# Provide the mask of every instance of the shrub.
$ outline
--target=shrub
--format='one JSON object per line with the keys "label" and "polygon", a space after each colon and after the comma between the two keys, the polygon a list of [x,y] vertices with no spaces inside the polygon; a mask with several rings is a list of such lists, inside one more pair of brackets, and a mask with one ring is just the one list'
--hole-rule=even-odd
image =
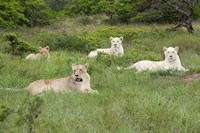
{"label": "shrub", "polygon": [[110,36],[117,37],[123,36],[125,38],[124,42],[128,41],[126,40],[130,40],[130,41],[137,36],[144,35],[146,35],[148,33],[147,31],[139,30],[132,28],[121,29],[115,26],[107,27],[103,27],[93,32],[84,32],[79,35],[79,39],[84,43],[86,50],[86,52],[88,52],[97,48],[104,47],[110,47],[110,43],[109,38]]}
{"label": "shrub", "polygon": [[9,53],[11,50],[12,57],[12,59],[14,55],[17,54],[21,56],[22,56],[24,52],[28,52],[28,51],[32,52],[36,52],[37,51],[35,47],[34,47],[30,44],[27,42],[23,40],[18,39],[16,35],[17,34],[11,33],[5,33],[3,36],[4,40],[9,42],[7,43],[10,45],[11,49],[7,49]]}
{"label": "shrub", "polygon": [[23,13],[24,9],[20,4],[20,3],[14,0],[0,0],[0,27],[3,28],[7,28],[14,27],[18,25],[27,25],[29,21],[25,16]]}
{"label": "shrub", "polygon": [[80,39],[79,39],[77,35],[69,34],[61,34],[63,35],[55,34],[39,34],[37,38],[36,36],[36,42],[42,46],[47,46],[47,45],[51,48],[49,49],[57,50],[61,50],[65,49],[70,50],[74,50],[83,52],[85,48],[83,44]]}

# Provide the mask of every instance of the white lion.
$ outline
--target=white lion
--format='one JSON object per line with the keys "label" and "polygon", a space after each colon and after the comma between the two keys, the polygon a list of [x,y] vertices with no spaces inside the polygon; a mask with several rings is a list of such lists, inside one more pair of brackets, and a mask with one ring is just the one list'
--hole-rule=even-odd
{"label": "white lion", "polygon": [[174,47],[176,48],[171,47],[165,48],[167,47],[163,47],[164,55],[165,55],[165,59],[164,61],[160,61],[156,62],[156,61],[145,60],[137,62],[131,66],[124,69],[135,69],[139,72],[147,70],[151,71],[166,70],[170,70],[185,71],[189,71],[189,70],[184,68],[181,64],[178,53],[179,47]]}
{"label": "white lion", "polygon": [[111,48],[103,49],[98,49],[90,52],[88,56],[89,58],[96,57],[98,54],[98,52],[102,52],[109,55],[122,56],[124,55],[124,52],[122,44],[123,38],[124,37],[118,37],[120,38],[116,37],[110,37],[111,44]]}
{"label": "white lion", "polygon": [[87,72],[88,66],[90,65],[86,64],[82,65],[77,65],[73,64],[72,66],[72,70],[73,72],[72,76],[65,77],[63,78],[47,80],[38,80],[31,83],[27,88],[28,91],[33,95],[42,93],[46,91],[50,91],[51,90],[55,92],[62,92],[75,91],[87,93],[94,93],[98,94],[98,91],[91,89],[90,84],[90,76]]}
{"label": "white lion", "polygon": [[39,47],[39,53],[35,54],[30,54],[26,56],[25,60],[36,60],[45,59],[50,60],[49,46],[44,47],[42,48],[43,47]]}

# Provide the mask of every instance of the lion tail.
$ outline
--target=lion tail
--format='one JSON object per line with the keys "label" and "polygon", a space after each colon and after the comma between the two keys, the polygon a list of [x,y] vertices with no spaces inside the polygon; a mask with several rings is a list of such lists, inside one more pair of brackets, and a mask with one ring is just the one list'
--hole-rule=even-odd
{"label": "lion tail", "polygon": [[0,90],[13,91],[23,91],[23,89],[19,89],[11,88],[0,88]]}

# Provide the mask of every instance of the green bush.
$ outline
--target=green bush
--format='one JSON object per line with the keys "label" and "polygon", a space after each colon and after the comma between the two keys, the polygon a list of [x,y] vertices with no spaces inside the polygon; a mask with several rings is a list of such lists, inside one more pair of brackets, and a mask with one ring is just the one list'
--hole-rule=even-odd
{"label": "green bush", "polygon": [[83,16],[78,17],[78,22],[84,25],[91,24],[97,23],[96,22],[96,20],[91,16],[81,15]]}
{"label": "green bush", "polygon": [[6,33],[3,35],[4,41],[8,42],[8,43],[10,46],[11,47],[7,49],[7,52],[11,52],[12,56],[12,59],[14,55],[20,55],[22,58],[23,53],[28,52],[37,52],[37,49],[32,45],[26,41],[22,40],[18,38],[17,38],[16,34],[12,33]]}
{"label": "green bush", "polygon": [[23,6],[19,5],[21,4],[15,0],[0,0],[0,28],[10,28],[15,27],[19,25],[27,25],[29,21],[25,16],[23,13],[24,9]]}
{"label": "green bush", "polygon": [[63,49],[70,50],[81,51],[81,52],[85,51],[85,47],[81,41],[81,39],[80,41],[77,35],[67,34],[61,34],[63,35],[57,34],[39,34],[36,38],[36,42],[42,46],[48,46],[51,48],[49,49],[56,50],[65,50]]}
{"label": "green bush", "polygon": [[55,15],[54,13],[48,6],[44,1],[40,0],[33,0],[35,1],[29,0],[24,1],[26,2],[21,2],[21,3],[25,8],[24,15],[25,13],[26,18],[28,18],[31,26],[45,25],[50,24],[50,23]]}
{"label": "green bush", "polygon": [[97,48],[110,47],[110,42],[109,38],[110,36],[117,37],[123,36],[125,38],[124,41],[124,42],[128,42],[126,41],[128,40],[132,41],[131,40],[138,36],[143,36],[147,34],[149,32],[142,30],[140,30],[132,28],[126,28],[122,29],[115,26],[112,26],[108,27],[107,26],[100,28],[93,32],[84,32],[79,35],[79,39],[84,43],[87,53],[88,52]]}

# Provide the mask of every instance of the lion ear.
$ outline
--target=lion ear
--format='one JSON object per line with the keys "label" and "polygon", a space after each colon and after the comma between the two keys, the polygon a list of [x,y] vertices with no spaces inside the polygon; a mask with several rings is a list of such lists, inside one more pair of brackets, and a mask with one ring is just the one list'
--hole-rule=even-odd
{"label": "lion ear", "polygon": [[178,53],[179,48],[180,47],[175,47],[175,49]]}
{"label": "lion ear", "polygon": [[46,48],[49,52],[49,46],[46,46]]}
{"label": "lion ear", "polygon": [[113,38],[113,37],[111,35],[110,40],[111,42]]}
{"label": "lion ear", "polygon": [[74,64],[72,64],[72,70],[74,70],[76,65]]}
{"label": "lion ear", "polygon": [[120,40],[123,41],[123,37],[121,35]]}
{"label": "lion ear", "polygon": [[83,66],[87,69],[88,69],[89,65],[89,63],[85,63]]}
{"label": "lion ear", "polygon": [[163,48],[164,53],[167,49],[167,47],[163,47]]}

